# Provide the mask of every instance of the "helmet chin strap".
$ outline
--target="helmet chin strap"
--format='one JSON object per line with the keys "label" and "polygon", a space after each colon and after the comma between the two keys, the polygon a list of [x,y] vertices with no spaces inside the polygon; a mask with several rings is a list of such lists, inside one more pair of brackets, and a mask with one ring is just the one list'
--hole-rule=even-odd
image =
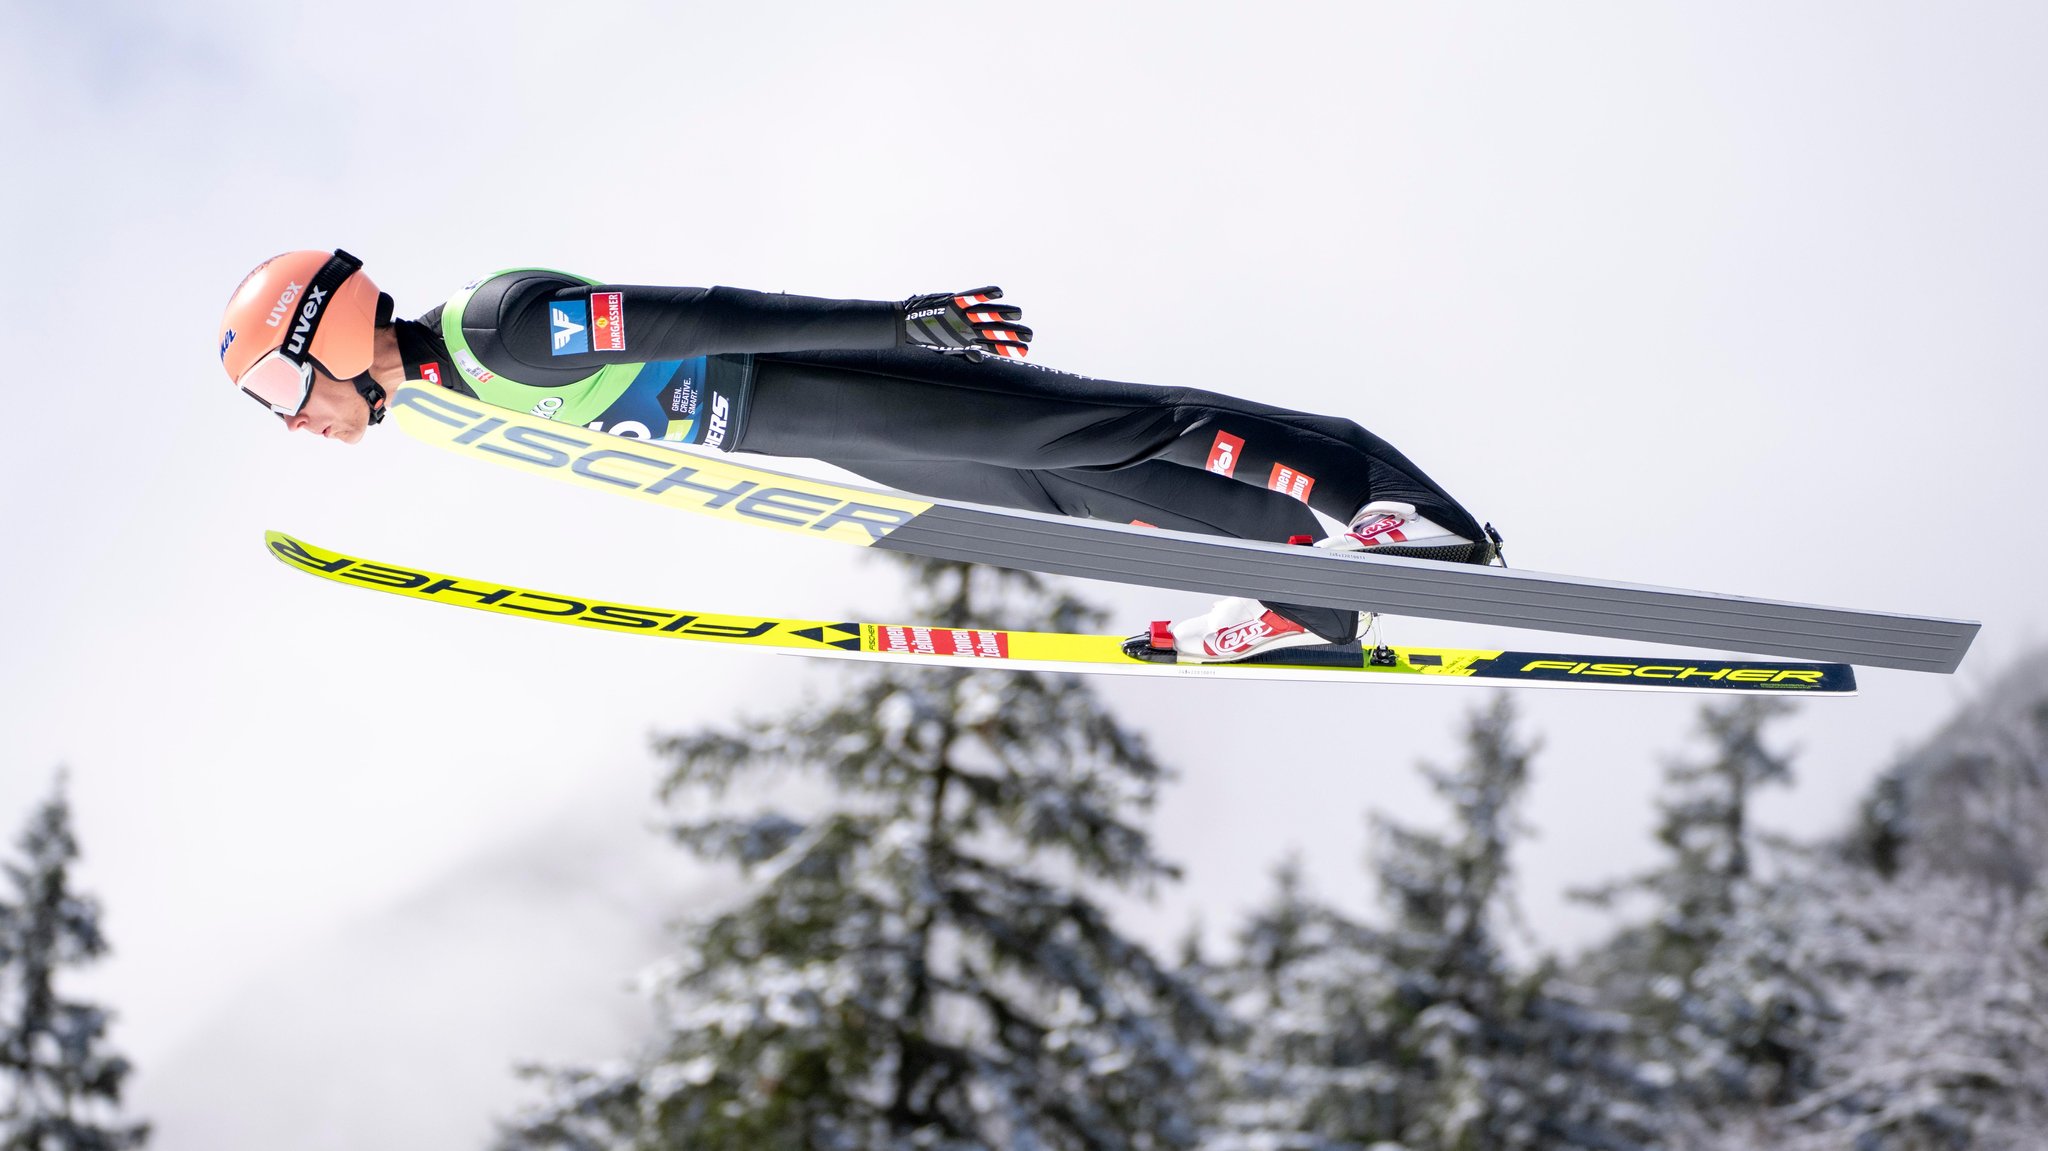
{"label": "helmet chin strap", "polygon": [[[368,406],[369,411],[368,422],[371,427],[382,421],[386,413],[385,403],[388,395],[366,370],[351,381]],[[394,311],[394,301],[388,293],[380,292],[374,318],[374,328],[387,329],[391,324]]]}
{"label": "helmet chin strap", "polygon": [[373,426],[381,422],[385,414],[386,391],[371,376],[369,372],[365,371],[350,381],[368,406],[368,424]]}

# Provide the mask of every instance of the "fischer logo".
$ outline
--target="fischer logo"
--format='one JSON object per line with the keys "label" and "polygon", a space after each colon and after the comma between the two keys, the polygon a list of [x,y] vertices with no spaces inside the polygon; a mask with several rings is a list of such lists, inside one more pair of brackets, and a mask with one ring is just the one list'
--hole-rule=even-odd
{"label": "fischer logo", "polygon": [[632,442],[555,423],[544,428],[509,422],[487,405],[465,401],[448,392],[408,386],[392,400],[402,418],[427,421],[443,443],[531,469],[572,473],[579,479],[625,489],[647,497],[718,515],[773,526],[828,534],[863,544],[877,542],[914,518],[927,504],[877,495],[877,502],[850,500],[831,490],[811,490],[799,477],[748,477],[745,470],[709,460],[632,448]]}
{"label": "fischer logo", "polygon": [[1208,471],[1227,476],[1233,476],[1245,441],[1241,438],[1220,430],[1216,435],[1205,467]]}
{"label": "fischer logo", "polygon": [[531,409],[530,414],[546,419],[553,420],[563,405],[563,400],[559,397],[550,396],[543,399]]}
{"label": "fischer logo", "polygon": [[1802,686],[1820,685],[1825,676],[1824,670],[1817,668],[1784,668],[1767,665],[1733,666],[1664,665],[1611,662],[1590,663],[1564,659],[1537,659],[1526,662],[1520,670],[1524,673],[1550,673],[1542,678],[1565,677],[1641,678],[1681,681],[1698,678],[1711,681],[1751,684],[1788,684]]}
{"label": "fischer logo", "polygon": [[315,288],[309,291],[306,301],[300,309],[300,318],[294,326],[291,337],[287,344],[292,354],[304,354],[306,342],[326,301],[328,292]]}
{"label": "fischer logo", "polygon": [[292,281],[278,299],[269,313],[266,324],[274,328],[279,326],[288,313],[290,306],[304,286]]}
{"label": "fischer logo", "polygon": [[336,577],[425,598],[620,629],[703,636],[734,640],[756,640],[766,637],[787,647],[789,637],[811,638],[773,618],[712,615],[625,605],[599,600],[580,600],[527,589],[465,580],[330,553],[321,554],[294,540],[272,542],[272,553],[297,566]]}
{"label": "fischer logo", "polygon": [[727,398],[721,393],[714,393],[704,441],[704,446],[716,448],[721,446],[727,432],[729,409]]}

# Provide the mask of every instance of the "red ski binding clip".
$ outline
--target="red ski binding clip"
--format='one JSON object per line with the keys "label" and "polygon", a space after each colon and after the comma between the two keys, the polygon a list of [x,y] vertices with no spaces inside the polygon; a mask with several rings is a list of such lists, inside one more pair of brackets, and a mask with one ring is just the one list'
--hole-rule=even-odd
{"label": "red ski binding clip", "polygon": [[1154,662],[1176,662],[1176,652],[1170,621],[1161,620],[1152,622],[1149,632],[1129,637],[1123,644],[1124,653],[1133,658]]}

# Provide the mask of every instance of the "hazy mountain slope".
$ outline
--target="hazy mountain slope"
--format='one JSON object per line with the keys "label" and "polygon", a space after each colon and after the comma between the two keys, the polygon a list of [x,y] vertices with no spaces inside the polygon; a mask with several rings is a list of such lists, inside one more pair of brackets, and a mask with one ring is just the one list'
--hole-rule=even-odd
{"label": "hazy mountain slope", "polygon": [[1908,867],[1975,876],[2023,891],[2048,876],[2048,650],[2020,660],[1919,746],[1906,753],[1876,784],[1862,806],[1864,819],[1856,834],[1857,847],[1887,868]]}
{"label": "hazy mountain slope", "polygon": [[166,1062],[147,1069],[136,1085],[135,1112],[156,1121],[156,1151],[276,1151],[281,1148],[445,1149],[480,1146],[521,1089],[510,1069],[518,1061],[614,1057],[629,1050],[645,1027],[649,1009],[629,987],[636,970],[661,952],[661,926],[686,899],[709,894],[709,885],[643,824],[651,808],[643,798],[636,814],[613,801],[587,804],[435,881],[412,899],[357,924],[260,980]]}

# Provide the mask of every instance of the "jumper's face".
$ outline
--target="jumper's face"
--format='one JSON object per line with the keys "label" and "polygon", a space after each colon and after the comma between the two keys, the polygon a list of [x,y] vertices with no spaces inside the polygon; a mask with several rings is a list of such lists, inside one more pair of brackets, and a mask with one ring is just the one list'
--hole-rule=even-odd
{"label": "jumper's face", "polygon": [[298,414],[283,419],[287,430],[310,432],[348,444],[359,443],[369,423],[369,405],[351,383],[337,380],[315,366],[313,386],[305,404]]}

